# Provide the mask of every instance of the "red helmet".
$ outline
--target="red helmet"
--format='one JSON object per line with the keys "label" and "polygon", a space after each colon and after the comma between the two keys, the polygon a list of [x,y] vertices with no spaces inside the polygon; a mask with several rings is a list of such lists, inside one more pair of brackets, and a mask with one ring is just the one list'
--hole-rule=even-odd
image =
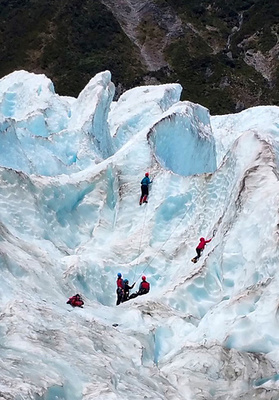
{"label": "red helmet", "polygon": [[145,176],[148,177],[149,175],[148,171],[147,173],[146,171]]}
{"label": "red helmet", "polygon": [[146,280],[146,276],[142,276],[142,280],[145,281]]}
{"label": "red helmet", "polygon": [[202,236],[200,239],[200,241],[204,241],[205,240]]}

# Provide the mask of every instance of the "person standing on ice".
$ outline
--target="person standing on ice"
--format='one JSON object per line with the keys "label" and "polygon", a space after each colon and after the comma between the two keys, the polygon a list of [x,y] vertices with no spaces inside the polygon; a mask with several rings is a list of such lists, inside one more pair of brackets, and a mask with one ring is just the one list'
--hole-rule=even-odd
{"label": "person standing on ice", "polygon": [[134,288],[135,282],[130,286],[129,287],[129,283],[128,279],[124,279],[124,294],[122,302],[128,301],[129,299],[129,291]]}
{"label": "person standing on ice", "polygon": [[212,238],[208,240],[206,240],[202,237],[201,236],[200,241],[197,247],[196,248],[197,256],[194,257],[191,261],[195,263],[197,262],[201,255],[207,243],[209,243],[212,239]]}
{"label": "person standing on ice", "polygon": [[139,205],[140,205],[143,203],[148,203],[147,199],[149,192],[149,184],[153,183],[150,181],[149,174],[150,173],[146,172],[144,177],[141,182],[141,195]]}
{"label": "person standing on ice", "polygon": [[117,276],[118,277],[116,282],[117,286],[117,291],[116,289],[117,296],[117,300],[116,305],[118,305],[123,301],[124,293],[124,282],[122,278],[122,274],[120,273],[118,273]]}

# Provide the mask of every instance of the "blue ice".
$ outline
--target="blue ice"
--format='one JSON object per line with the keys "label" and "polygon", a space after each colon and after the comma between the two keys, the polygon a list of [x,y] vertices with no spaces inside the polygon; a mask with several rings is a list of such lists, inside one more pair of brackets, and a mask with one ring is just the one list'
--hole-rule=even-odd
{"label": "blue ice", "polygon": [[[139,89],[142,107],[131,93],[109,114],[113,92],[109,73],[102,73],[95,79],[75,102],[55,95],[45,78],[34,76],[38,81],[31,91],[22,89],[29,99],[30,109],[19,107],[17,88],[0,80],[1,107],[0,144],[0,238],[1,356],[3,367],[0,372],[1,390],[11,398],[26,400],[32,397],[37,400],[126,399],[179,399],[189,395],[189,399],[219,395],[221,386],[223,397],[243,397],[242,388],[252,382],[259,386],[278,369],[278,226],[278,173],[273,150],[275,132],[271,132],[273,140],[261,133],[238,134],[238,116],[215,119],[215,134],[211,131],[209,113],[203,107],[185,102],[177,104],[178,88],[168,97],[163,89],[155,99],[148,88]],[[143,272],[151,284],[151,293],[116,307],[116,275],[119,271],[138,287]],[[146,169],[155,177],[148,204],[143,207],[137,205],[141,179]],[[199,236],[209,237],[215,235],[196,265],[191,262]],[[66,303],[67,298],[78,291],[85,297],[84,309],[72,309]],[[264,125],[278,119],[278,109],[266,107]],[[265,362],[252,361],[249,351],[267,353]],[[230,369],[242,372],[239,381],[230,379]],[[227,370],[225,346],[233,349]],[[213,371],[216,378],[213,383],[206,371]],[[218,157],[220,168],[216,170],[216,147]],[[251,117],[244,118],[249,129]],[[219,350],[211,357],[212,346]],[[258,127],[255,113],[253,127]],[[109,127],[115,130],[113,139]]]}
{"label": "blue ice", "polygon": [[8,118],[13,117],[16,104],[17,95],[16,92],[7,92],[3,100],[2,101],[1,108],[1,112],[3,115],[3,116]]}

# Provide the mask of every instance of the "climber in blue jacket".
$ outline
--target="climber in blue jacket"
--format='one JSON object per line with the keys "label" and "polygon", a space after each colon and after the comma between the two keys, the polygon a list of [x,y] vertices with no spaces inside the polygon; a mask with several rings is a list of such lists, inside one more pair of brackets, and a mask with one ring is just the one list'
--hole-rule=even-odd
{"label": "climber in blue jacket", "polygon": [[148,203],[147,199],[149,192],[149,184],[153,183],[152,182],[149,177],[149,173],[147,172],[146,172],[144,177],[141,182],[141,195],[139,203],[139,205],[142,205],[142,203]]}

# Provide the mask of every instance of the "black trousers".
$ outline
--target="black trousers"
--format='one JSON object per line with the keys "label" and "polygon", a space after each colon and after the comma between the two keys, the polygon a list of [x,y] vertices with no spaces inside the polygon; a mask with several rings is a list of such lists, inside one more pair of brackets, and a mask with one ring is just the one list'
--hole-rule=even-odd
{"label": "black trousers", "polygon": [[203,249],[196,248],[197,256],[199,259],[202,253]]}
{"label": "black trousers", "polygon": [[147,197],[149,193],[149,190],[148,185],[141,185],[141,196],[142,198],[146,195]]}
{"label": "black trousers", "polygon": [[129,298],[130,299],[136,298],[137,296],[147,294],[149,291],[146,289],[143,289],[139,290],[139,291],[132,294],[131,295]]}
{"label": "black trousers", "polygon": [[117,300],[116,305],[119,305],[123,300],[123,290],[121,288],[117,288],[116,292],[117,294]]}
{"label": "black trousers", "polygon": [[124,290],[123,299],[122,297],[122,302],[125,302],[129,300],[129,292],[125,292]]}

